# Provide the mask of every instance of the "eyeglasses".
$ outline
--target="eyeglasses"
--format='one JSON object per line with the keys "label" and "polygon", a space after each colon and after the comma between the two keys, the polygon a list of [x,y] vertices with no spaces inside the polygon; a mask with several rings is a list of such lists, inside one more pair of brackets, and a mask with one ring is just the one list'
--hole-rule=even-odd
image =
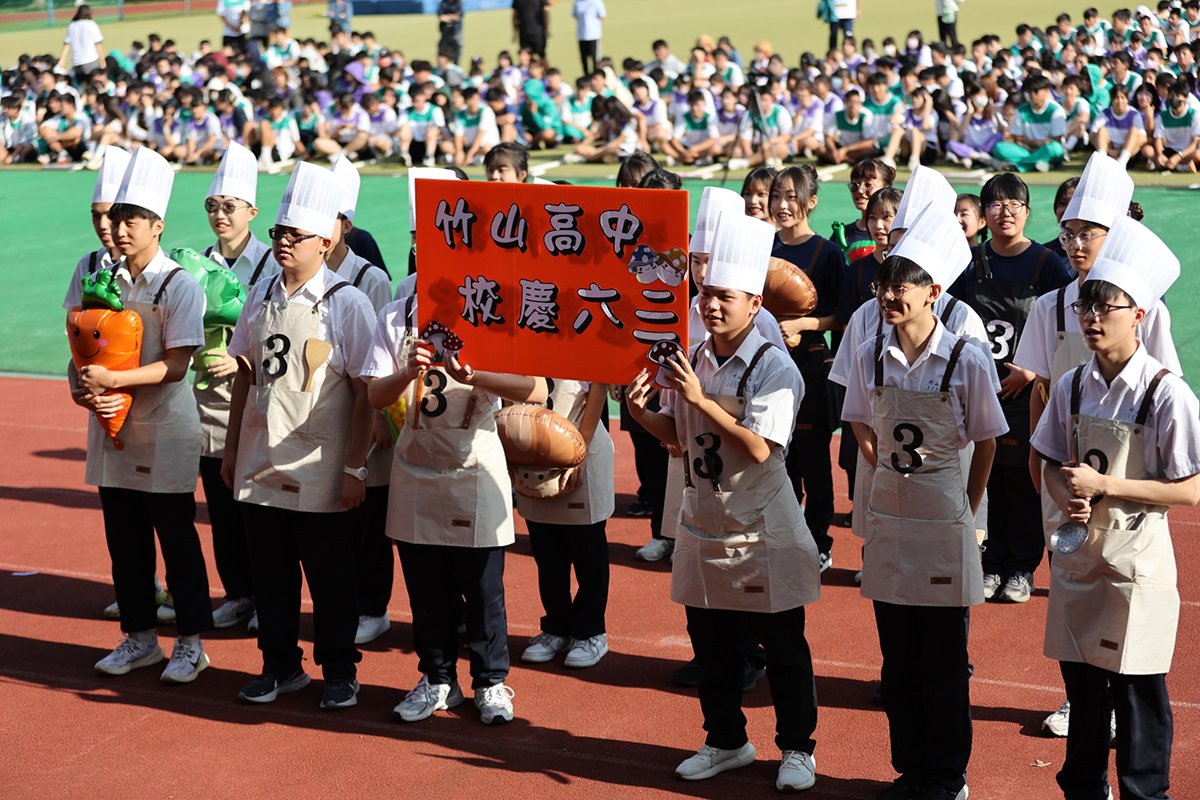
{"label": "eyeglasses", "polygon": [[271,227],[268,231],[269,238],[273,241],[284,242],[290,244],[296,244],[312,238],[317,238],[319,234],[301,234],[279,227]]}
{"label": "eyeglasses", "polygon": [[866,181],[851,181],[849,184],[850,191],[856,192],[866,188],[870,188],[878,184],[876,180],[868,180]]}
{"label": "eyeglasses", "polygon": [[231,201],[219,202],[214,199],[210,198],[205,200],[204,205],[206,212],[211,215],[215,214],[219,211],[223,213],[227,216],[232,216],[238,209],[253,207],[248,203],[241,204]]}
{"label": "eyeglasses", "polygon": [[1093,302],[1075,301],[1070,306],[1071,310],[1078,316],[1089,316],[1102,317],[1116,310],[1137,308],[1132,305],[1113,305],[1103,302]]}
{"label": "eyeglasses", "polygon": [[877,298],[882,298],[890,294],[893,299],[899,299],[909,290],[917,287],[912,286],[905,286],[901,284],[873,282],[868,287]]}
{"label": "eyeglasses", "polygon": [[1077,234],[1072,234],[1064,229],[1058,236],[1058,240],[1064,248],[1069,247],[1074,243],[1078,243],[1078,246],[1085,247],[1097,239],[1106,236],[1107,231],[1099,231],[1091,232],[1083,231]]}
{"label": "eyeglasses", "polygon": [[985,207],[987,212],[995,215],[999,215],[1003,212],[1007,211],[1012,216],[1017,216],[1020,212],[1028,207],[1026,203],[1017,201],[1011,201],[1009,202],[994,202],[988,203]]}

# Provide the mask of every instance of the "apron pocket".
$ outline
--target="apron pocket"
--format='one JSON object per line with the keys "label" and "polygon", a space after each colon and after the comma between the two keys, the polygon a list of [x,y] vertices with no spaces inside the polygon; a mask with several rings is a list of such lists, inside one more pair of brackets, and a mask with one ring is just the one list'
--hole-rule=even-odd
{"label": "apron pocket", "polygon": [[771,603],[771,587],[769,577],[769,556],[765,537],[759,533],[744,532],[718,539],[703,537],[695,537],[696,548],[706,596],[710,607],[739,609],[751,611],[769,611]]}

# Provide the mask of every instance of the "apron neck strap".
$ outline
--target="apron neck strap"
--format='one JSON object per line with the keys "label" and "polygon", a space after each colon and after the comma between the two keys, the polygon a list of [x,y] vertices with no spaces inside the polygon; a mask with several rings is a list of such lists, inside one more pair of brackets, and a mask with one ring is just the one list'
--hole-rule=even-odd
{"label": "apron neck strap", "polygon": [[882,359],[883,351],[883,346],[885,335],[881,333],[876,336],[876,341],[874,355],[874,384],[876,388],[883,388],[883,363]]}
{"label": "apron neck strap", "polygon": [[261,257],[248,283],[250,286],[254,286],[259,278],[272,252],[269,248]]}
{"label": "apron neck strap", "polygon": [[1081,399],[1081,389],[1084,370],[1088,367],[1086,363],[1076,368],[1072,379],[1070,405],[1070,412],[1072,416],[1076,416],[1080,413]]}
{"label": "apron neck strap", "polygon": [[166,277],[163,281],[153,299],[153,305],[158,306],[167,288],[167,287],[176,275],[184,271],[183,267],[175,267]]}
{"label": "apron neck strap", "polygon": [[1164,368],[1159,370],[1148,386],[1147,391],[1138,410],[1135,421],[1137,425],[1144,426],[1152,409],[1154,397],[1155,393],[1164,377],[1169,374],[1169,370]]}
{"label": "apron neck strap", "polygon": [[1059,288],[1056,294],[1056,332],[1061,333],[1066,331],[1065,320],[1065,298],[1066,286]]}
{"label": "apron neck strap", "polygon": [[1031,288],[1036,290],[1040,283],[1040,278],[1046,261],[1050,253],[1048,249],[1035,243],[1031,243],[1030,247],[1040,247],[1039,255],[1032,275],[1029,284]]}
{"label": "apron neck strap", "polygon": [[959,338],[952,350],[942,381],[940,388],[940,392],[945,393],[949,391],[953,372],[958,362],[967,340],[964,338]]}
{"label": "apron neck strap", "polygon": [[408,296],[405,301],[403,316],[406,328],[411,329],[415,328],[414,312],[414,308],[416,301],[416,294]]}
{"label": "apron neck strap", "polygon": [[366,273],[374,266],[369,263],[365,263],[357,274],[352,284],[356,288],[358,289]]}
{"label": "apron neck strap", "polygon": [[89,256],[88,271],[89,276],[97,271],[99,260],[99,250],[90,252]]}
{"label": "apron neck strap", "polygon": [[216,246],[209,246],[204,252],[204,257],[211,257],[212,254]]}
{"label": "apron neck strap", "polygon": [[349,286],[345,281],[341,281],[328,288],[317,303],[313,307],[313,313],[316,313],[319,306],[339,291]]}
{"label": "apron neck strap", "polygon": [[755,367],[770,348],[774,346],[769,342],[764,342],[756,352],[747,366],[742,375],[737,388],[737,396],[742,399],[745,395],[745,391],[751,374]]}
{"label": "apron neck strap", "polygon": [[267,286],[263,299],[264,308],[269,303],[273,294],[275,288],[279,281],[281,273],[274,276],[271,281]]}
{"label": "apron neck strap", "polygon": [[[953,311],[960,301],[956,297],[951,297],[944,308],[940,318],[942,325],[948,327],[950,318]],[[880,326],[882,326],[882,315],[880,318]]]}
{"label": "apron neck strap", "polygon": [[983,242],[974,249],[974,254],[975,275],[977,280],[991,279],[992,275],[989,262],[987,256],[987,243]]}

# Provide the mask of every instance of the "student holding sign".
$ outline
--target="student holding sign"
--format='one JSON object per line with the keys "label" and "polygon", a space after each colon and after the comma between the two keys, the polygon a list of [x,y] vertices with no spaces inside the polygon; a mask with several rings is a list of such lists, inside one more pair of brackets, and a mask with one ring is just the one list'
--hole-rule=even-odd
{"label": "student holding sign", "polygon": [[475,702],[484,724],[500,724],[513,720],[512,689],[504,683],[510,668],[503,580],[505,548],[514,542],[510,481],[493,414],[501,397],[516,402],[544,403],[548,397],[545,379],[478,371],[458,361],[461,341],[437,322],[427,323],[419,339],[415,295],[389,303],[380,315],[365,368],[372,406],[382,410],[404,395],[407,408],[405,423],[394,445],[386,533],[396,541],[413,616],[413,636],[422,678],[393,709],[394,716],[406,722],[424,721],[436,711],[453,708],[465,700],[457,680],[458,625],[464,597],[469,658]]}
{"label": "student holding sign", "polygon": [[1093,356],[1084,364],[1064,374],[1055,386],[1030,443],[1046,462],[1045,486],[1065,518],[1086,526],[1086,537],[1076,549],[1062,547],[1053,555],[1044,653],[1059,662],[1071,707],[1065,761],[1056,779],[1066,798],[1112,796],[1107,782],[1111,707],[1115,712],[1116,765],[1121,797],[1167,798],[1173,725],[1165,678],[1171,666],[1180,611],[1176,567],[1168,519],[1169,507],[1200,502],[1200,404],[1185,382],[1149,354],[1137,334],[1147,315],[1181,273],[1179,261],[1151,231],[1129,218],[1115,218],[1071,309]]}
{"label": "student holding sign", "polygon": [[299,690],[309,683],[298,644],[301,566],[312,594],[315,632],[313,660],[322,667],[325,683],[320,707],[333,710],[357,704],[356,664],[361,658],[353,643],[357,626],[354,562],[346,511],[363,503],[367,474],[365,463],[372,418],[360,369],[369,349],[373,314],[368,299],[323,264],[332,245],[343,189],[337,178],[328,170],[301,162],[293,172],[271,231],[274,255],[283,272],[253,288],[238,320],[228,350],[240,363],[234,384],[222,476],[240,502],[250,540],[263,672],[239,690],[241,700],[269,704],[281,693]]}
{"label": "student holding sign", "polygon": [[1007,429],[992,383],[993,368],[983,351],[948,330],[932,309],[944,286],[952,282],[968,262],[968,248],[956,219],[948,209],[931,204],[918,216],[881,266],[875,284],[880,309],[892,329],[861,344],[849,376],[843,416],[853,424],[862,455],[874,470],[866,502],[856,510],[864,525],[862,593],[873,601],[883,660],[882,696],[889,722],[893,768],[901,775],[878,800],[965,800],[967,793],[964,778],[970,754],[971,730],[967,633],[968,607],[982,602],[980,553],[974,518],[980,507],[995,448],[994,438]]}
{"label": "student holding sign", "polygon": [[[743,631],[760,638],[770,653],[768,675],[776,716],[776,743],[784,753],[775,785],[782,791],[799,791],[815,785],[814,739],[817,711],[811,654],[804,634],[806,605],[820,597],[818,553],[789,480],[784,459],[804,389],[800,374],[788,355],[756,332],[753,319],[760,306],[774,233],[770,224],[740,215],[720,220],[700,297],[704,323],[711,337],[693,351],[690,361],[681,350],[669,366],[668,379],[674,387],[660,414],[646,411],[653,389],[651,375],[643,369],[628,389],[628,403],[635,418],[668,446],[685,448],[687,483],[672,570],[672,599],[685,605],[692,644],[704,672],[699,689],[707,734],[705,745],[678,766],[675,773],[685,780],[701,780],[754,762],[756,751],[746,736],[746,720],[740,706],[744,670]],[[747,528],[743,520],[759,521]]]}

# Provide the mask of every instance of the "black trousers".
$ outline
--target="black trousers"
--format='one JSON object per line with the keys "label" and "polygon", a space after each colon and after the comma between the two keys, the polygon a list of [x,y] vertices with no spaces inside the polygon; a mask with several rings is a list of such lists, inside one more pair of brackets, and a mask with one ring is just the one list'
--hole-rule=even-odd
{"label": "black trousers", "polygon": [[1018,572],[1032,574],[1040,564],[1045,551],[1040,498],[1034,487],[1027,467],[994,464],[987,485],[988,515],[988,541],[982,557],[984,574],[1000,574],[1004,579]]}
{"label": "black trousers", "polygon": [[[540,622],[541,631],[549,634],[577,639],[586,639],[606,632],[605,615],[609,590],[609,557],[607,545],[605,519],[590,525],[571,525],[543,523],[527,520],[531,547],[538,571],[538,590],[545,613]],[[578,587],[573,599],[571,593],[571,577],[573,567]]]}
{"label": "black trousers", "polygon": [[812,754],[816,744],[812,737],[817,721],[817,698],[811,654],[805,635],[805,609],[801,607],[773,614],[701,608],[686,606],[688,632],[703,672],[699,692],[707,745],[723,749],[738,749],[747,742],[746,719],[741,707],[742,688],[746,658],[743,643],[751,637],[763,643],[767,654],[766,672],[776,716],[776,745],[781,750],[798,750]]}
{"label": "black trousers", "polygon": [[962,788],[972,745],[967,642],[968,607],[905,606],[877,601],[873,602],[882,655],[882,699],[888,719],[893,769],[909,784],[938,783],[954,793]]}
{"label": "black trousers", "polygon": [[263,654],[263,672],[281,678],[290,676],[302,667],[303,650],[298,646],[302,569],[312,597],[314,633],[313,658],[327,680],[354,680],[361,655],[353,644],[357,629],[354,560],[347,529],[348,513],[309,513],[240,502],[250,543],[259,626],[258,645]]}
{"label": "black trousers", "polygon": [[590,75],[597,70],[599,40],[579,40],[578,43],[582,70],[582,74],[586,76]]}
{"label": "black trousers", "polygon": [[232,492],[225,484],[220,475],[222,459],[214,457],[201,457],[199,471],[211,524],[215,565],[227,599],[249,598],[253,596],[250,550],[239,505],[235,500]]}
{"label": "black trousers", "polygon": [[847,477],[848,491],[848,499],[853,503],[856,477],[857,459],[860,451],[854,431],[850,423],[842,421],[839,448],[838,465],[842,468]]}
{"label": "black trousers", "polygon": [[839,32],[843,34],[843,38],[854,36],[854,19],[839,19],[830,23],[828,50],[833,50],[838,48],[838,38]]}
{"label": "black trousers", "polygon": [[1059,662],[1071,709],[1065,761],[1056,778],[1066,800],[1102,800],[1107,783],[1111,709],[1116,715],[1116,762],[1121,800],[1158,800],[1168,797],[1170,759],[1173,737],[1173,720],[1164,675],[1127,675],[1114,673],[1085,663]]}
{"label": "black trousers", "polygon": [[635,469],[640,485],[638,497],[651,508],[651,532],[653,538],[662,538],[663,509],[667,485],[667,469],[669,453],[656,437],[643,429],[628,431],[634,450]]}
{"label": "black trousers", "polygon": [[120,624],[122,632],[133,633],[155,629],[158,624],[154,580],[157,566],[156,533],[166,568],[167,585],[174,598],[179,636],[195,635],[211,629],[213,621],[207,572],[195,524],[195,501],[192,493],[155,493],[121,488],[99,487],[106,541],[110,555],[115,594],[121,611]]}
{"label": "black trousers", "polygon": [[509,671],[510,661],[507,645],[507,622],[503,583],[504,548],[470,548],[396,542],[413,615],[414,646],[419,657],[418,669],[434,684],[448,684],[457,680],[458,628],[464,598],[472,688],[480,689],[503,682]]}
{"label": "black trousers", "polygon": [[365,501],[357,508],[349,512],[349,538],[355,561],[358,614],[373,617],[381,617],[386,613],[393,587],[395,557],[392,546],[392,541],[386,534],[386,521],[388,502],[388,486],[366,487]]}
{"label": "black trousers", "polygon": [[809,431],[797,432],[793,437],[786,458],[786,468],[798,501],[803,504],[805,520],[820,553],[828,554],[832,550],[833,540],[829,533],[834,511],[834,491],[830,451],[832,434],[829,430],[816,429]]}
{"label": "black trousers", "polygon": [[956,47],[959,43],[957,32],[957,22],[946,22],[939,16],[938,23],[938,40],[948,47]]}

